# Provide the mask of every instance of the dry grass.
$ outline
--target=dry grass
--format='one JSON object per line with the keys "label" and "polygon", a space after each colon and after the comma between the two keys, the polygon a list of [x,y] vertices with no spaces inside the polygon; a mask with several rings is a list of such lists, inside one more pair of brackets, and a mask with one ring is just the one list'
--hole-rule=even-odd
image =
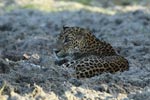
{"label": "dry grass", "polygon": [[112,3],[113,4],[117,6],[111,7],[105,7],[105,8],[100,6],[96,6],[97,4],[99,5],[107,2],[105,0],[105,2],[102,0],[103,1],[87,0],[88,1],[83,0],[79,1],[79,0],[76,1],[72,0],[62,0],[58,1],[52,0],[11,0],[14,2],[10,2],[9,0],[4,1],[0,1],[0,8],[3,8],[3,11],[7,11],[7,12],[11,11],[15,9],[34,9],[46,12],[54,12],[67,10],[70,11],[74,11],[83,9],[88,11],[93,12],[102,13],[111,15],[115,14],[119,12],[124,12],[131,11],[139,9],[144,9],[144,7],[136,4],[140,3],[140,2],[136,0],[135,2],[130,2],[131,4],[135,4],[133,5],[125,6],[121,6],[121,4],[128,3],[129,1],[129,0],[125,2],[126,1],[122,0],[120,2],[117,0],[113,0]]}

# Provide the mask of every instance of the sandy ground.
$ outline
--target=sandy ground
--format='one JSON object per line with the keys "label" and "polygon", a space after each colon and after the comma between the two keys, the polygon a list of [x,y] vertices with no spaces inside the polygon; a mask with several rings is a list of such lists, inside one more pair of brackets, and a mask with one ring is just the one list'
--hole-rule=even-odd
{"label": "sandy ground", "polygon": [[[0,16],[0,87],[1,85],[0,94],[0,100],[59,100],[117,100],[150,100],[150,33],[150,10],[148,9],[140,10],[112,15],[107,15],[100,13],[90,12],[85,10],[71,11],[65,11],[48,13],[35,10],[25,10],[15,10],[4,14]],[[100,39],[109,42],[116,50],[120,54],[127,58],[129,62],[130,66],[129,70],[121,73],[112,74],[106,73],[87,79],[81,79],[79,80],[68,76],[68,71],[60,66],[54,64],[54,57],[52,52],[53,46],[56,40],[56,36],[60,31],[63,25],[73,26],[77,26],[89,29]]]}

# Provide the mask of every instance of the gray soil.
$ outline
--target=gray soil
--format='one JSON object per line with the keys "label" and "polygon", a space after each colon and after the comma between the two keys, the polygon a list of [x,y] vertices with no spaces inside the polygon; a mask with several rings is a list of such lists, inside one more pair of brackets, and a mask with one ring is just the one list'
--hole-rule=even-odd
{"label": "gray soil", "polygon": [[[104,14],[91,12],[83,10],[77,11],[67,11],[48,13],[32,10],[15,10],[4,14],[0,16],[0,87],[1,85],[0,94],[1,92],[0,98],[3,100],[58,100],[56,99],[65,100],[82,100],[86,99],[91,100],[144,100],[150,100],[150,33],[150,10],[139,10],[131,12],[124,13],[112,15],[106,15]],[[104,73],[98,76],[86,79],[77,79],[69,76],[68,71],[70,69],[65,69],[60,66],[54,64],[54,60],[55,61],[52,50],[53,50],[55,41],[56,41],[56,36],[61,30],[63,25],[72,26],[77,26],[89,29],[94,33],[98,39],[104,40],[110,43],[115,48],[118,53],[128,59],[130,68],[127,71],[115,73],[117,74]]]}

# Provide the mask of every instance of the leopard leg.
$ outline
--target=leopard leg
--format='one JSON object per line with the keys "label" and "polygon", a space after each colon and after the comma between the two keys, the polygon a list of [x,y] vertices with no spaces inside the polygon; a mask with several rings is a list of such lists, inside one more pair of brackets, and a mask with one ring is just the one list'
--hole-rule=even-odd
{"label": "leopard leg", "polygon": [[67,62],[61,65],[64,67],[71,68],[73,68],[73,66],[78,62],[76,61],[71,61]]}

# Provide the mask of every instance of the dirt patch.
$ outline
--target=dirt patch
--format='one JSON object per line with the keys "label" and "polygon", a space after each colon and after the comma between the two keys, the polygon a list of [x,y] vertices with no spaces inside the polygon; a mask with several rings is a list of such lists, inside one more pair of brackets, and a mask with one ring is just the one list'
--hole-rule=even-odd
{"label": "dirt patch", "polygon": [[[149,95],[148,95],[150,87],[150,47],[150,15],[149,10],[141,10],[120,14],[112,15],[112,16],[99,13],[96,13],[83,10],[75,11],[67,11],[48,13],[32,10],[16,10],[9,13],[4,14],[0,16],[0,86],[5,88],[1,88],[2,93],[1,98],[7,98],[11,100],[40,99],[49,100],[66,99],[70,100],[75,99],[106,99],[115,100],[116,98],[120,99],[124,99],[145,100],[149,98]],[[52,53],[53,45],[55,42],[56,36],[60,31],[63,25],[84,27],[90,29],[99,39],[104,40],[111,43],[118,52],[129,60],[130,66],[130,70],[120,73],[112,74],[106,73],[87,79],[83,79],[79,80],[73,78],[68,75],[68,71],[64,69],[60,66],[54,64],[54,58]]]}

